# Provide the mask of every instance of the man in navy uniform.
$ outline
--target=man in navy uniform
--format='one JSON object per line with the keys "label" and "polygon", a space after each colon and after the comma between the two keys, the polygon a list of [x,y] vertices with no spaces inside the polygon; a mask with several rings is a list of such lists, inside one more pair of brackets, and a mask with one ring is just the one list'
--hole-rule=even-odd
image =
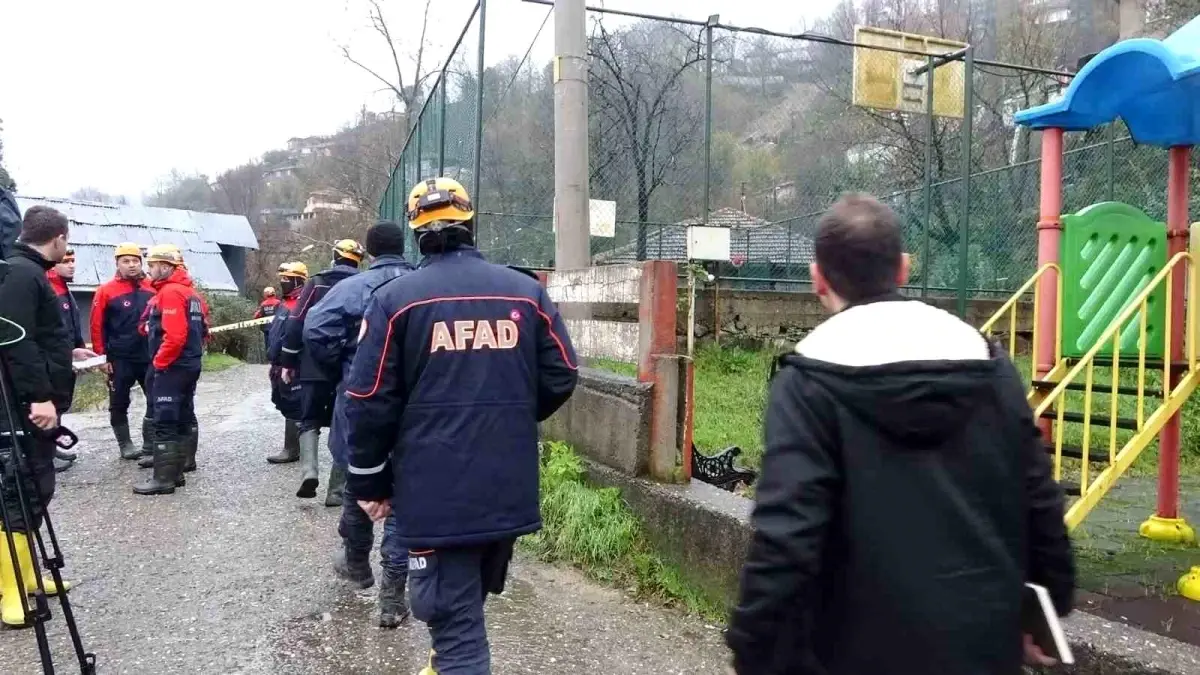
{"label": "man in navy uniform", "polygon": [[[342,499],[347,458],[344,400],[344,378],[352,364],[364,311],[371,294],[383,283],[411,272],[413,268],[404,257],[406,230],[395,222],[384,220],[367,229],[365,248],[371,259],[369,269],[338,284],[309,313],[305,321],[305,347],[325,371],[337,373],[339,377],[329,444],[333,457],[325,505],[342,507],[338,530],[343,540],[343,551],[335,565],[335,573],[362,589],[374,583],[369,557],[374,541],[374,528],[371,520],[355,501]],[[379,595],[380,627],[393,628],[399,626],[408,615],[404,599],[407,565],[407,551],[396,542],[394,519],[390,517],[385,520],[383,540],[380,551],[382,572]]]}
{"label": "man in navy uniform", "polygon": [[152,465],[153,473],[149,479],[133,487],[133,493],[140,495],[171,494],[186,483],[183,473],[194,469],[199,430],[194,408],[194,397],[201,372],[204,346],[208,333],[207,307],[187,271],[181,251],[175,245],[161,244],[150,248],[146,258],[155,295],[147,305],[147,333],[151,359],[150,387],[154,421]]}
{"label": "man in navy uniform", "polygon": [[266,360],[270,365],[268,376],[271,386],[271,401],[286,419],[283,450],[266,458],[269,464],[284,464],[300,460],[299,441],[299,419],[302,415],[300,409],[299,382],[283,383],[281,357],[284,332],[288,316],[295,310],[299,295],[308,280],[307,266],[302,261],[283,262],[278,269],[278,279],[283,298],[272,310],[272,322],[268,324]]}
{"label": "man in navy uniform", "polygon": [[[153,452],[153,409],[146,380],[151,358],[147,338],[138,330],[141,318],[155,292],[143,269],[143,252],[136,243],[128,242],[117,246],[114,252],[115,276],[98,287],[93,298],[90,326],[93,349],[107,358],[105,369],[108,376],[110,420],[122,459],[150,458]],[[134,446],[131,436],[128,417],[132,389],[135,384],[141,388],[146,404],[142,422],[142,446]]]}
{"label": "man in navy uniform", "polygon": [[279,354],[282,382],[289,385],[299,381],[301,388],[301,417],[298,421],[299,429],[299,451],[302,473],[302,482],[296,494],[298,498],[314,498],[319,484],[319,429],[331,426],[336,383],[341,379],[340,368],[330,372],[320,367],[303,346],[303,329],[307,314],[335,285],[357,273],[364,254],[362,247],[354,240],[344,239],[334,243],[332,265],[308,279],[301,291],[294,310],[287,317],[283,326],[283,340]]}
{"label": "man in navy uniform", "polygon": [[412,615],[429,625],[434,651],[428,671],[449,675],[490,674],[490,658],[482,608],[487,594],[502,592],[515,539],[541,528],[538,488],[538,425],[569,399],[577,380],[574,350],[554,305],[533,275],[487,262],[474,247],[474,212],[465,189],[453,179],[437,178],[420,182],[409,195],[407,214],[423,259],[417,271],[382,284],[368,301],[355,356],[345,388],[349,459],[345,497],[356,501],[376,521],[394,512],[399,543],[409,549],[408,580]]}
{"label": "man in navy uniform", "polygon": [[[68,283],[73,282],[76,265],[75,251],[68,247],[62,260],[45,273],[56,295],[59,311],[67,330],[74,349],[85,349],[85,344],[83,337],[79,308],[68,287]],[[77,457],[76,453],[56,447],[54,466],[56,472],[63,472],[72,466]],[[72,373],[72,383],[75,378]]]}

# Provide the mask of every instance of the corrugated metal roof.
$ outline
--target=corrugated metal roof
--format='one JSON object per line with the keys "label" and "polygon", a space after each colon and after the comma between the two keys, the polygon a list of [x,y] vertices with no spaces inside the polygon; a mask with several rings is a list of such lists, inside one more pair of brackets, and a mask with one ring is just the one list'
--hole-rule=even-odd
{"label": "corrugated metal roof", "polygon": [[[69,285],[72,290],[79,291],[93,290],[102,283],[112,278],[115,272],[113,253],[116,249],[112,246],[73,243],[76,259],[76,269],[74,281]],[[219,251],[212,252],[187,251],[184,255],[188,271],[198,285],[207,290],[223,290],[236,292],[238,288]],[[216,244],[209,244],[215,249]]]}
{"label": "corrugated metal roof", "polygon": [[76,276],[70,287],[74,290],[90,290],[113,277],[115,269],[113,255],[118,244],[132,242],[146,248],[158,244],[174,244],[181,249],[190,273],[198,285],[208,290],[238,291],[233,276],[222,258],[220,244],[257,249],[258,243],[247,219],[242,216],[194,212],[186,210],[136,206],[118,206],[49,198],[17,197],[18,207],[22,212],[37,204],[48,205],[64,213],[71,222],[69,240],[76,253]]}
{"label": "corrugated metal roof", "polygon": [[247,219],[243,216],[213,213],[189,212],[199,231],[205,239],[226,245],[254,249],[258,249],[258,243]]}
{"label": "corrugated metal roof", "polygon": [[[43,204],[54,207],[65,214],[73,225],[89,225],[105,228],[150,228],[195,234],[198,238],[210,243],[254,249],[258,249],[258,242],[249,222],[244,216],[142,206],[101,204],[63,199],[17,196],[17,203],[22,212],[35,204]],[[103,241],[95,243],[117,243],[121,241],[137,241],[133,236],[116,242]],[[115,233],[94,236],[115,237]]]}

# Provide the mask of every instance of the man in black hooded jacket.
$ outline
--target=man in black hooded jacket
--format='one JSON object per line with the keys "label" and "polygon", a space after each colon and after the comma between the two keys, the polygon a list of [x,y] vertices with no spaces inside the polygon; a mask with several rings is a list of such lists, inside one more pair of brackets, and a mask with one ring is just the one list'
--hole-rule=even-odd
{"label": "man in black hooded jacket", "polygon": [[1046,586],[1060,615],[1070,612],[1074,582],[1072,555],[1063,520],[1063,500],[1014,365],[975,330],[949,313],[897,294],[908,268],[896,215],[870,196],[848,195],[822,218],[815,241],[814,288],[833,315],[783,358],[772,384],[765,421],[766,448],[753,516],[754,534],[742,577],[741,594],[726,636],[739,675],[876,675],[882,673],[1009,675],[1019,672],[1023,660],[1045,664],[1046,656],[1022,638],[1021,619],[1023,584],[1028,581]]}

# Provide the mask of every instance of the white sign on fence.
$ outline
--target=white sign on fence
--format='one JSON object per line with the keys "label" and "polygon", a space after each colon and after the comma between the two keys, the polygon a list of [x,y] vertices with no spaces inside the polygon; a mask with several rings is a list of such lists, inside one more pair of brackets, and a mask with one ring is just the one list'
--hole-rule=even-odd
{"label": "white sign on fence", "polygon": [[725,227],[703,226],[688,226],[687,257],[692,260],[730,261],[730,229]]}
{"label": "white sign on fence", "polygon": [[612,201],[591,199],[589,204],[590,218],[590,236],[611,238],[615,237],[616,213],[616,202]]}

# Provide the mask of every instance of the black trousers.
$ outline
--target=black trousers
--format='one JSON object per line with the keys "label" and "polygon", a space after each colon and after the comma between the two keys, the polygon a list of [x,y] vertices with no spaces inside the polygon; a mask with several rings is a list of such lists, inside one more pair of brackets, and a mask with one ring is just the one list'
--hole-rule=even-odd
{"label": "black trousers", "polygon": [[170,442],[180,440],[186,433],[186,428],[197,423],[194,405],[195,393],[201,371],[197,369],[168,368],[164,370],[156,370],[151,367],[149,376],[156,441]]}
{"label": "black trousers", "polygon": [[112,371],[108,378],[110,422],[114,425],[128,422],[128,412],[131,402],[131,392],[134,385],[139,385],[146,399],[146,406],[147,416],[151,416],[151,408],[147,375],[150,368],[147,362],[134,361],[120,359],[111,361]]}
{"label": "black trousers", "polygon": [[300,428],[301,432],[309,431],[331,426],[336,393],[335,387],[325,381],[301,381],[301,407]]}
{"label": "black trousers", "polygon": [[26,533],[40,528],[43,516],[55,493],[56,479],[53,463],[56,446],[53,440],[37,437],[22,448],[27,470],[23,476],[22,486],[26,496],[32,522],[26,522],[17,488],[17,474],[11,442],[7,436],[0,441],[0,465],[3,469],[0,482],[5,511],[0,512],[0,525],[7,531]]}

